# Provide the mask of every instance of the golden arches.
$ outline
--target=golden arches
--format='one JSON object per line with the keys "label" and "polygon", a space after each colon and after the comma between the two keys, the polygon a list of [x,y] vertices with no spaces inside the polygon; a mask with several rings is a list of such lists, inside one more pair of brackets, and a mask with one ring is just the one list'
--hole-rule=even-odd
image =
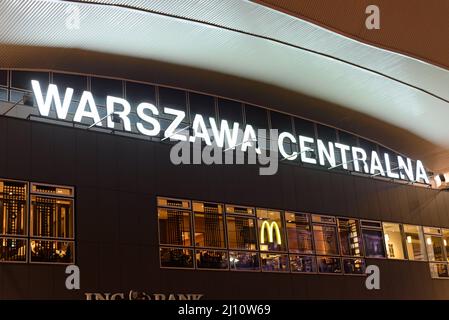
{"label": "golden arches", "polygon": [[260,231],[260,243],[263,244],[265,243],[265,234],[267,230],[268,232],[268,240],[269,244],[274,242],[273,235],[273,230],[275,231],[276,235],[276,241],[278,245],[282,245],[280,230],[278,225],[277,222],[273,221],[272,220],[271,225],[266,219],[262,224]]}

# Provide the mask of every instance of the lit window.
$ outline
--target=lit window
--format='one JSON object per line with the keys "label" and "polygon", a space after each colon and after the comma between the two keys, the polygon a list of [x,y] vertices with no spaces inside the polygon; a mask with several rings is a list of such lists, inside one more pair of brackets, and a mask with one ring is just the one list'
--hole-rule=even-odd
{"label": "lit window", "polygon": [[166,248],[162,247],[160,250],[160,255],[161,267],[176,268],[194,268],[193,259],[193,250],[184,248]]}
{"label": "lit window", "polygon": [[254,252],[236,252],[232,251],[229,253],[230,259],[229,257],[231,271],[232,270],[255,271],[259,271],[260,269],[259,254]]}
{"label": "lit window", "polygon": [[202,269],[228,269],[228,255],[226,251],[210,250],[196,250],[196,262],[197,268]]}
{"label": "lit window", "polygon": [[342,271],[341,264],[341,260],[340,258],[332,257],[317,257],[317,259],[318,269],[320,273],[333,273],[331,274],[337,273],[341,273]]}
{"label": "lit window", "polygon": [[6,181],[0,181],[0,234],[5,235],[26,235],[27,207],[27,184],[22,182]]}
{"label": "lit window", "polygon": [[227,221],[227,229],[229,248],[234,249],[257,250],[257,239],[256,226],[255,219],[250,218],[246,217],[232,216],[228,215],[226,219]]}
{"label": "lit window", "polygon": [[[31,262],[43,262],[72,263],[74,260],[74,237],[73,228],[74,220],[73,199],[64,196],[73,196],[73,189],[64,187],[32,184],[31,191],[38,194],[31,194],[30,231],[31,240],[30,238]],[[49,196],[43,195],[44,191]]]}
{"label": "lit window", "polygon": [[325,216],[312,215],[312,221],[322,223],[322,224],[313,224],[313,230],[315,245],[315,250],[318,255],[339,255],[337,237],[337,232],[335,224],[335,218],[331,217]]}
{"label": "lit window", "polygon": [[431,277],[434,278],[447,278],[449,277],[448,266],[446,263],[430,263],[430,269]]}
{"label": "lit window", "polygon": [[384,242],[381,223],[374,221],[362,221],[362,230],[363,240],[365,248],[365,253],[366,257],[381,258],[385,257],[385,251]]}
{"label": "lit window", "polygon": [[405,259],[403,245],[402,236],[399,224],[391,223],[383,223],[383,228],[385,244],[388,259]]}
{"label": "lit window", "polygon": [[444,229],[442,230],[443,238],[443,243],[446,253],[446,259],[449,263],[449,254],[448,256],[449,248],[449,229]]}
{"label": "lit window", "polygon": [[366,260],[359,258],[355,259],[343,259],[343,269],[345,274],[365,274],[365,268],[366,270],[365,261]]}
{"label": "lit window", "polygon": [[317,272],[317,270],[316,261],[314,256],[313,256],[312,256],[290,255],[290,267],[292,272],[305,273],[313,273]]}
{"label": "lit window", "polygon": [[426,246],[428,259],[430,261],[446,261],[446,259],[443,239],[441,233],[441,229],[437,228],[429,227],[424,227],[425,239]]}
{"label": "lit window", "polygon": [[362,250],[361,237],[359,225],[358,221],[354,219],[338,218],[338,230],[339,234],[341,251],[342,255],[347,256],[362,256]]}
{"label": "lit window", "polygon": [[312,232],[309,220],[309,215],[305,213],[301,213],[285,212],[285,218],[289,249],[289,252],[309,254],[313,254],[313,247]]}
{"label": "lit window", "polygon": [[172,208],[158,208],[159,234],[160,244],[180,245],[187,246],[192,246],[191,227],[191,215],[189,211],[180,210]]}
{"label": "lit window", "polygon": [[408,257],[411,260],[426,260],[426,255],[425,248],[424,237],[421,226],[408,225],[404,225],[404,233],[407,251]]}
{"label": "lit window", "polygon": [[288,256],[285,254],[277,254],[265,253],[261,253],[261,265],[262,271],[270,272],[288,272]]}
{"label": "lit window", "polygon": [[283,227],[281,215],[280,211],[271,210],[267,209],[259,209],[259,208],[255,211],[257,212],[260,247],[260,251],[285,251],[286,248],[283,233]]}
{"label": "lit window", "polygon": [[204,202],[193,202],[194,218],[195,246],[200,247],[204,247],[225,248],[224,224],[223,217],[223,210],[222,205]]}

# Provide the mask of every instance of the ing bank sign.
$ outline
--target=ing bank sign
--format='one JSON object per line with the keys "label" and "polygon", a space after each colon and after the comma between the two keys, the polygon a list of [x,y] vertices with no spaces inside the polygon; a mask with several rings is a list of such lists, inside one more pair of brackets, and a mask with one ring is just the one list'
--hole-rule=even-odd
{"label": "ing bank sign", "polygon": [[[201,114],[194,114],[192,124],[182,129],[182,123],[186,121],[186,112],[165,106],[156,107],[153,103],[143,102],[137,105],[135,109],[135,114],[131,115],[131,104],[123,98],[111,96],[106,96],[106,114],[100,114],[92,92],[84,91],[78,101],[73,101],[74,90],[67,87],[62,97],[56,84],[50,84],[46,90],[42,90],[39,81],[31,80],[32,88],[40,116],[67,121],[70,106],[75,102],[76,108],[72,121],[76,123],[92,123],[92,126],[115,129],[116,123],[113,118],[119,118],[125,132],[136,133],[148,137],[163,136],[162,140],[168,139],[181,142],[185,145],[193,144],[197,141],[204,142],[207,147],[212,146],[222,151],[234,150],[239,157],[238,152],[247,152],[248,148],[252,148],[258,156],[260,164],[272,163],[276,164],[276,170],[269,170],[264,174],[260,168],[261,175],[268,174],[273,174],[277,173],[278,151],[285,161],[294,161],[299,158],[302,163],[325,167],[332,169],[338,167],[355,172],[388,178],[429,184],[429,178],[421,160],[413,161],[409,158],[397,155],[392,157],[387,153],[381,153],[376,150],[367,150],[358,146],[348,145],[342,143],[318,139],[300,134],[296,136],[289,132],[279,132],[275,129],[270,130],[269,148],[263,153],[259,143],[264,144],[266,139],[257,139],[256,131],[249,123],[242,127],[237,121],[231,124],[224,120],[217,124],[215,117],[204,118]],[[171,118],[167,127],[163,129],[159,120],[162,114],[164,119]],[[205,164],[222,164],[222,162],[213,161]],[[286,145],[292,145],[292,150],[286,150]],[[223,152],[215,152],[213,148],[213,157]],[[234,164],[226,162],[230,157],[225,157],[225,164]],[[224,152],[227,156],[233,152]]]}

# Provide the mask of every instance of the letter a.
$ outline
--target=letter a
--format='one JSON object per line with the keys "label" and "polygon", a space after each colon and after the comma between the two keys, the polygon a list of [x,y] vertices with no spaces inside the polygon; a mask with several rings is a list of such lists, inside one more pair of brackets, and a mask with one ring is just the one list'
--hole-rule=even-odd
{"label": "letter a", "polygon": [[79,290],[80,288],[80,271],[78,266],[74,265],[70,265],[66,267],[65,273],[70,275],[66,278],[65,284],[67,289],[70,290]]}
{"label": "letter a", "polygon": [[366,269],[365,273],[370,275],[366,278],[365,283],[365,285],[368,290],[373,290],[371,289],[379,290],[380,288],[380,270],[378,266],[374,265],[368,265]]}

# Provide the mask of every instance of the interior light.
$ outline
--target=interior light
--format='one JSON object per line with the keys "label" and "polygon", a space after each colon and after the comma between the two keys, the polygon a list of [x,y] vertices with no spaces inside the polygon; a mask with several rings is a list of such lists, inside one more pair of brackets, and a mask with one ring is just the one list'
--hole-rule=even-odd
{"label": "interior light", "polygon": [[410,245],[412,243],[412,239],[411,236],[407,236],[407,241]]}
{"label": "interior light", "polygon": [[428,245],[432,245],[432,241],[430,237],[428,237],[426,241]]}
{"label": "interior light", "polygon": [[385,237],[385,241],[388,242],[389,242],[390,238],[389,240],[389,236],[390,235],[386,234],[383,236]]}
{"label": "interior light", "polygon": [[445,239],[442,241],[444,242],[444,246],[447,246],[447,240]]}

